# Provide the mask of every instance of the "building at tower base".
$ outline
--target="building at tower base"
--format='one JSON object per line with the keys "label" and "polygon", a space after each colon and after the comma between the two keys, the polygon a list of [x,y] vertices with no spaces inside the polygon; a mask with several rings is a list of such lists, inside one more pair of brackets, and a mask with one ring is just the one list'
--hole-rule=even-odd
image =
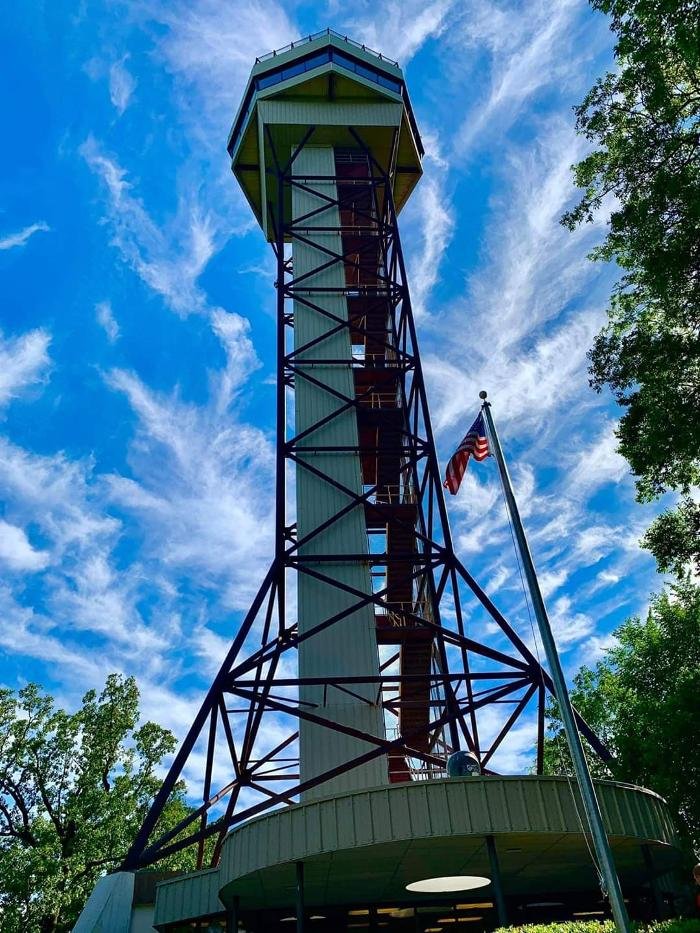
{"label": "building at tower base", "polygon": [[[258,933],[296,929],[289,918],[297,915],[299,864],[303,865],[304,930],[327,933],[362,929],[415,932],[462,929],[452,923],[469,923],[472,930],[488,930],[507,923],[608,916],[581,824],[582,804],[569,779],[562,777],[479,777],[406,783],[316,800],[255,819],[228,835],[219,867],[162,882],[157,889],[154,923],[156,930],[183,933],[199,922],[203,930],[229,929],[234,904],[238,929]],[[637,919],[655,917],[665,896],[669,912],[673,907],[665,878],[678,862],[677,840],[670,815],[662,799],[645,789],[609,782],[596,782],[617,866],[631,915]],[[446,874],[485,877],[490,882],[477,890],[438,894],[417,894],[407,891],[406,884]]]}

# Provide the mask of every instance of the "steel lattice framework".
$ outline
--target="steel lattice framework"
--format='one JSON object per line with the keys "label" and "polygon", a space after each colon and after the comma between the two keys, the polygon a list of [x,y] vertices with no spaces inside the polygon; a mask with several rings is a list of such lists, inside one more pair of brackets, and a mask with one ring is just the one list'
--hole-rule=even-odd
{"label": "steel lattice framework", "polygon": [[[418,771],[442,770],[449,751],[462,747],[474,752],[487,773],[494,753],[531,702],[537,704],[537,772],[542,771],[545,695],[553,688],[548,674],[454,552],[444,499],[392,191],[393,179],[382,170],[356,129],[347,128],[352,145],[336,154],[336,175],[320,177],[294,173],[298,155],[313,140],[315,128],[310,126],[289,159],[283,159],[268,137],[276,168],[268,172],[276,186],[277,209],[270,212],[277,268],[277,433],[276,542],[274,559],[185,738],[122,868],[134,871],[191,845],[198,846],[198,864],[217,863],[227,831],[268,809],[295,803],[300,794],[337,776],[338,766],[302,781],[298,772],[298,729],[300,720],[343,733],[365,742],[367,750],[342,766],[346,771],[378,758],[386,759],[390,781],[410,780]],[[378,644],[391,646],[377,677],[294,677],[297,647],[360,609],[374,606]],[[339,512],[303,538],[288,517],[285,464],[309,471],[342,493],[346,504]],[[356,413],[363,484],[361,493],[342,485],[314,462],[314,454],[349,451],[349,447],[319,445],[312,436],[329,421],[351,411]],[[328,718],[298,697],[300,688],[314,685],[381,706],[396,735],[372,736]],[[300,633],[288,584],[302,574],[345,593],[346,607]],[[378,533],[382,546],[357,555],[304,552],[311,540],[354,509],[363,513],[369,537]],[[327,319],[330,333],[349,332],[352,358],[314,360],[316,339],[290,350],[295,307],[301,304]],[[302,378],[336,396],[336,409],[300,432],[287,435],[286,396]],[[203,754],[202,802],[177,825],[163,832],[159,821],[191,755]],[[497,650],[469,636],[462,607],[464,595],[477,601],[509,642],[509,651]],[[348,559],[369,563],[375,584],[369,595],[338,580],[326,568]],[[313,371],[316,363],[353,369],[354,394],[344,395],[319,382]],[[485,747],[479,739],[478,711],[499,703],[510,704],[499,731]],[[310,242],[322,254],[314,271],[296,275],[286,244]],[[285,203],[293,189],[310,191],[321,201],[317,208],[293,220],[285,216]],[[319,271],[340,264],[345,284],[336,288],[311,284]],[[337,291],[347,300],[347,316],[328,311],[315,293]],[[580,716],[577,724],[593,749],[606,761],[611,755]],[[318,231],[335,233],[342,248],[318,247]],[[338,226],[318,225],[330,206],[337,208]],[[319,182],[333,182],[327,194],[319,194]],[[267,727],[274,714],[274,732]]]}

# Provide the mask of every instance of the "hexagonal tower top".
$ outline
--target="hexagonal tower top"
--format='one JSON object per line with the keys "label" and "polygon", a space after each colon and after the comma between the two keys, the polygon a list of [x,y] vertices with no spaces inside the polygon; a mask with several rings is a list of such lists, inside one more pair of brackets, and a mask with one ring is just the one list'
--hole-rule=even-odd
{"label": "hexagonal tower top", "polygon": [[341,148],[357,148],[359,138],[371,154],[376,172],[389,174],[393,182],[393,195],[397,210],[401,208],[421,175],[422,144],[411,106],[402,71],[395,62],[329,29],[256,59],[245,93],[230,134],[227,147],[232,160],[232,169],[268,239],[273,239],[276,214],[279,210],[277,177],[296,146],[303,143]]}

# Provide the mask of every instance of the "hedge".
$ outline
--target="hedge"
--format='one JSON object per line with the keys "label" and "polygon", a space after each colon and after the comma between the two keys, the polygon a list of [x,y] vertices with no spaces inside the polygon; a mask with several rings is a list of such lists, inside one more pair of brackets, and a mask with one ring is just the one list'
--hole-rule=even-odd
{"label": "hedge", "polygon": [[[613,920],[599,921],[580,921],[572,920],[545,924],[543,923],[529,924],[520,926],[502,927],[495,933],[616,933],[616,928]],[[645,924],[633,923],[631,928],[638,933],[700,933],[700,919],[674,919]]]}

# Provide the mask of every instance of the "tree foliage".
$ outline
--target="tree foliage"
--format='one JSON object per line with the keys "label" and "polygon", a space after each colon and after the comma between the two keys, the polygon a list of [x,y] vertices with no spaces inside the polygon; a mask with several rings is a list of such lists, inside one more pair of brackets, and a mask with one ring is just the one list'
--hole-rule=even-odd
{"label": "tree foliage", "polygon": [[[617,36],[614,70],[598,80],[576,111],[578,129],[595,147],[574,169],[575,181],[584,190],[579,204],[562,219],[571,229],[592,218],[601,207],[612,205],[607,237],[593,258],[616,261],[623,273],[610,299],[607,324],[598,336],[590,354],[592,385],[599,390],[607,384],[625,410],[619,428],[620,452],[627,458],[637,479],[638,497],[648,501],[670,489],[686,493],[700,482],[700,0],[591,0],[592,7],[611,16],[611,28]],[[661,563],[674,565],[673,542],[666,537],[682,529],[669,518],[659,523],[647,542]],[[700,538],[682,537],[679,548],[684,560],[689,556],[700,564]],[[683,508],[696,528],[700,522],[700,506],[688,498]]]}
{"label": "tree foliage", "polygon": [[[593,670],[583,667],[575,678],[572,701],[603,739],[615,757],[609,771],[615,779],[648,787],[663,796],[680,818],[680,829],[696,849],[700,849],[700,744],[697,740],[697,717],[700,692],[700,588],[684,582],[653,599],[646,619],[630,618],[615,633],[616,641]],[[550,705],[548,733],[545,744],[545,770],[550,773],[572,772],[562,727],[554,707]],[[594,764],[598,776],[606,776],[600,764]]]}
{"label": "tree foliage", "polygon": [[693,566],[696,574],[700,576],[700,507],[687,495],[676,508],[666,510],[656,518],[643,538],[643,544],[654,554],[660,571],[682,577]]}
{"label": "tree foliage", "polygon": [[[4,933],[55,933],[70,930],[100,874],[120,864],[160,783],[155,770],[164,757],[174,749],[175,739],[169,731],[149,721],[139,726],[139,694],[134,679],[110,674],[99,697],[93,689],[84,695],[81,708],[71,714],[55,707],[53,699],[34,683],[16,692],[0,688],[0,925]],[[164,818],[172,827],[187,813],[181,787]],[[183,864],[162,867],[191,867],[185,855]]]}

